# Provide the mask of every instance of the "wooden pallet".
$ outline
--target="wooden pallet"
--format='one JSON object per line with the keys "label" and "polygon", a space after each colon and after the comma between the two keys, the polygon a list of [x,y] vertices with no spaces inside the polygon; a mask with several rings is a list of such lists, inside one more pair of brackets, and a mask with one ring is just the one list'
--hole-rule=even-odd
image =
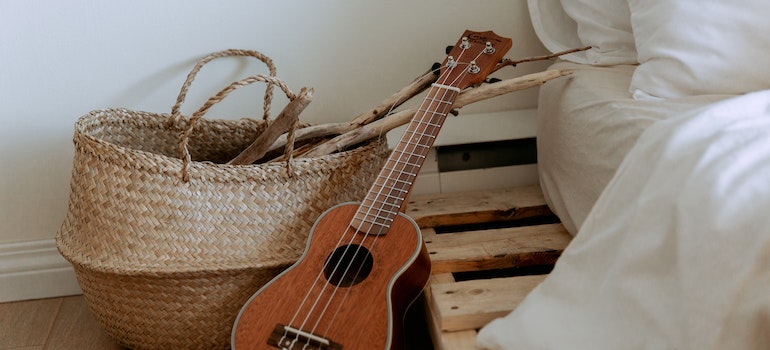
{"label": "wooden pallet", "polygon": [[416,196],[409,201],[407,212],[421,228],[432,262],[432,276],[424,295],[428,321],[435,350],[474,349],[477,330],[493,319],[507,314],[514,309],[529,292],[542,281],[571,239],[570,235],[546,205],[538,185],[508,189],[449,194]]}

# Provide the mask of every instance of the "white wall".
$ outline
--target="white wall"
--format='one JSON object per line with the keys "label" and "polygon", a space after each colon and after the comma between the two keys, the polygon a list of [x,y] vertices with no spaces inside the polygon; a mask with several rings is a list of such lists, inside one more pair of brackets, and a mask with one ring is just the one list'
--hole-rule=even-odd
{"label": "white wall", "polygon": [[[71,142],[74,121],[89,110],[116,107],[167,113],[188,70],[199,56],[226,48],[255,49],[273,58],[281,76],[296,92],[304,85],[316,88],[313,102],[302,118],[311,123],[347,120],[380,101],[443,58],[445,46],[455,42],[464,29],[489,30],[514,39],[514,46],[507,57],[526,57],[545,52],[533,35],[524,0],[490,0],[480,1],[434,0],[359,1],[165,0],[104,1],[100,0],[0,0],[0,191],[0,244],[53,238],[65,214],[73,149]],[[189,113],[208,96],[234,79],[265,70],[249,61],[236,59],[217,63],[202,71],[182,112]],[[213,117],[259,116],[261,92],[255,88],[239,92],[209,113]],[[536,105],[536,90],[514,94],[465,108],[463,114],[530,108]],[[503,78],[543,69],[543,63],[508,69]],[[277,99],[274,109],[278,112],[287,100]]]}

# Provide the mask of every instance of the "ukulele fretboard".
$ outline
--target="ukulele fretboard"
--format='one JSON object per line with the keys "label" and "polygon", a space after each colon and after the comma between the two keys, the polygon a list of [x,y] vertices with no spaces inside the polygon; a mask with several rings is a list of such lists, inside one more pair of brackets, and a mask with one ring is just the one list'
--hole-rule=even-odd
{"label": "ukulele fretboard", "polygon": [[450,86],[434,84],[429,90],[427,95],[403,134],[358,210],[351,224],[352,227],[362,232],[376,235],[385,234],[405,201],[424,162],[460,90]]}

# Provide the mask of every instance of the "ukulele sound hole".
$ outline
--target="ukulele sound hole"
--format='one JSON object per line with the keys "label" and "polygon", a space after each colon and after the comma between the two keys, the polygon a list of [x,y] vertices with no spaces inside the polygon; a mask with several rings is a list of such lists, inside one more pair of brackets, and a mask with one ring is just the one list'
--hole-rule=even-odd
{"label": "ukulele sound hole", "polygon": [[371,272],[373,265],[373,258],[371,252],[363,246],[353,244],[342,246],[335,249],[328,257],[324,269],[324,273],[327,280],[331,283],[339,287],[348,287],[353,286],[361,282],[367,278]]}

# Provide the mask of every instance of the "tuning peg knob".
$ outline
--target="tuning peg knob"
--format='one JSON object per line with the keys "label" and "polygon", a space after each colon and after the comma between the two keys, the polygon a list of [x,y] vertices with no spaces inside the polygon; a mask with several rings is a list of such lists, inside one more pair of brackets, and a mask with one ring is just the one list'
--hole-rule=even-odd
{"label": "tuning peg knob", "polygon": [[437,75],[441,68],[441,63],[439,62],[434,62],[431,68],[431,72],[432,72]]}
{"label": "tuning peg knob", "polygon": [[447,55],[452,51],[454,47],[453,45],[450,45],[445,48],[445,52]]}
{"label": "tuning peg knob", "polygon": [[492,54],[495,52],[495,48],[493,46],[491,42],[486,42],[486,45],[484,51],[485,54]]}
{"label": "tuning peg knob", "polygon": [[469,49],[470,47],[470,43],[467,37],[463,37],[461,40],[460,48],[465,49]]}
{"label": "tuning peg knob", "polygon": [[471,61],[468,67],[468,72],[471,74],[476,74],[480,72],[480,68],[476,63],[476,61]]}

